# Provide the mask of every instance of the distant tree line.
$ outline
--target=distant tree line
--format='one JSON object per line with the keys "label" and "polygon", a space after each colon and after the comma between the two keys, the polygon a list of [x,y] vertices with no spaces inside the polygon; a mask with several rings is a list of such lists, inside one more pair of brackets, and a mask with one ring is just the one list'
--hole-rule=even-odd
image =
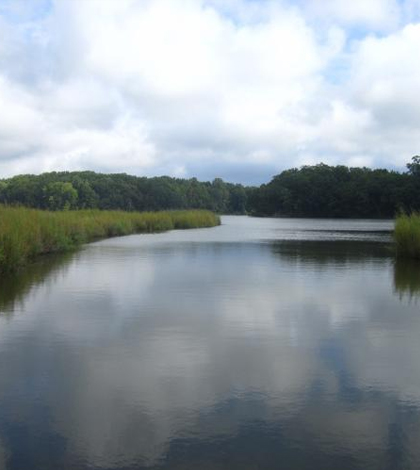
{"label": "distant tree line", "polygon": [[104,174],[87,171],[81,172],[53,172],[36,175],[19,175],[8,179],[0,180],[0,203],[52,210],[62,210],[95,208],[107,210],[147,211],[181,209],[208,209],[218,213],[244,214],[246,210],[247,191],[242,185],[226,183],[218,177],[211,182],[199,182],[196,178],[186,179],[171,178],[166,176],[150,178],[133,176],[125,174]]}
{"label": "distant tree line", "polygon": [[420,209],[420,157],[416,156],[407,166],[407,171],[402,173],[383,169],[353,168],[320,164],[287,170],[274,177],[270,182],[259,187],[248,187],[238,184],[227,183],[218,177],[211,182],[200,182],[195,178],[183,179],[164,176],[150,178],[133,176],[125,174],[102,174],[89,171],[73,172],[53,172],[36,175],[21,175],[0,181],[0,203],[52,210],[81,209],[89,208],[146,211],[181,209],[208,209],[218,213],[233,214],[247,214],[267,216],[314,217],[392,217],[401,210],[408,212]]}
{"label": "distant tree line", "polygon": [[369,217],[382,218],[393,217],[397,212],[402,211],[410,212],[414,210],[420,210],[420,157],[416,156],[407,166],[407,172],[401,173],[384,169],[354,168],[349,168],[345,166],[329,166],[322,163],[314,166],[305,166],[284,171],[273,178],[271,182],[263,185],[250,191],[248,195],[247,206],[254,214],[269,216],[318,217]]}

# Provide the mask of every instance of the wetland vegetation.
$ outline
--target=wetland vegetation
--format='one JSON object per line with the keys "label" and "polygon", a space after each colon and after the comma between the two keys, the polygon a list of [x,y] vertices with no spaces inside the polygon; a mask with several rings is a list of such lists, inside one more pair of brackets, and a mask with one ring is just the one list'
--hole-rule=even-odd
{"label": "wetland vegetation", "polygon": [[394,236],[396,247],[397,256],[420,259],[420,213],[414,212],[408,215],[404,214],[398,215],[395,225]]}
{"label": "wetland vegetation", "polygon": [[0,205],[0,272],[13,272],[33,258],[41,254],[60,252],[68,250],[90,241],[101,238],[138,233],[145,233],[158,232],[175,229],[197,228],[214,226],[220,223],[219,217],[206,210],[147,212],[142,213],[132,212],[91,210],[71,211],[44,211],[20,207],[8,207]]}

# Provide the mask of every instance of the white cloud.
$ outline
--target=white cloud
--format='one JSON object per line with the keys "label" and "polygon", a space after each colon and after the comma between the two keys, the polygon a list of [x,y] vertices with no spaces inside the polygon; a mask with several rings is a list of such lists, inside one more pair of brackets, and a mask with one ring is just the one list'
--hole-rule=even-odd
{"label": "white cloud", "polygon": [[420,118],[420,66],[416,58],[420,49],[420,24],[407,26],[402,30],[383,38],[369,38],[361,42],[354,52],[349,90],[351,99],[355,105],[368,110],[375,122],[375,127],[372,131],[371,138],[365,141],[370,143],[372,150],[375,146],[387,161],[402,166],[409,156],[418,153],[418,145],[420,134],[418,127],[418,122]]}
{"label": "white cloud", "polygon": [[[394,126],[400,121],[401,113],[405,114],[404,125],[410,124],[417,126],[419,117],[420,93],[420,62],[415,58],[419,55],[420,47],[420,24],[406,26],[402,31],[384,38],[369,38],[362,42],[354,54],[353,77],[353,88],[358,99],[363,105],[371,107],[376,111],[380,119],[390,119]],[[396,116],[380,116],[380,109],[394,112]]]}
{"label": "white cloud", "polygon": [[34,151],[35,149],[43,144],[41,134],[45,129],[45,123],[42,115],[38,112],[34,96],[21,88],[14,85],[0,76],[0,108],[3,112],[0,113],[0,160],[7,160],[15,158]]}
{"label": "white cloud", "polygon": [[[112,1],[108,0],[55,1],[49,11],[42,1],[30,13],[23,14],[18,7],[0,10],[0,135],[0,170],[4,176],[23,171],[39,172],[44,170],[85,168],[143,174],[169,173],[191,176],[194,168],[207,168],[204,177],[232,175],[232,164],[240,172],[240,164],[260,165],[267,177],[275,171],[295,164],[322,161],[347,164],[355,161],[387,166],[401,166],[416,152],[420,68],[414,59],[419,48],[420,25],[403,23],[415,20],[418,5],[412,0],[399,4],[394,0],[373,0],[369,2],[319,1],[294,3],[267,1],[262,2],[185,0]],[[366,31],[354,38],[354,28]],[[210,170],[210,161],[218,173]]]}
{"label": "white cloud", "polygon": [[375,30],[386,30],[396,27],[400,20],[401,10],[397,0],[354,0],[350,1],[346,0],[313,0],[303,3],[308,12],[316,18],[323,18],[324,20],[337,22],[346,25],[355,25],[374,29]]}

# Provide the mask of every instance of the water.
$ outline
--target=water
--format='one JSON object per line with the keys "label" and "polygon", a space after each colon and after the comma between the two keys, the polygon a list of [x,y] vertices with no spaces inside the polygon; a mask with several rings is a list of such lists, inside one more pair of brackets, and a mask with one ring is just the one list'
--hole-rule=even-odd
{"label": "water", "polygon": [[394,262],[390,241],[391,221],[352,221],[265,219],[223,217],[223,225],[217,228],[115,238],[88,245],[75,254],[43,259],[19,276],[0,282],[0,469],[14,470],[217,469],[254,469],[321,470],[420,469],[420,266],[415,263]]}

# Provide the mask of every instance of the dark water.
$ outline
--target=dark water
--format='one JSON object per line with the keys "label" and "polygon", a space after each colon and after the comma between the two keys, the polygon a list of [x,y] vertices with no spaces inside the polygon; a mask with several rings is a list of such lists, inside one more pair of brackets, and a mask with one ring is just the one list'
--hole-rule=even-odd
{"label": "dark water", "polygon": [[306,469],[311,470],[382,469],[420,469],[420,265],[394,261],[389,241],[392,222],[248,219],[244,217],[225,217],[219,228],[117,238],[91,244],[76,254],[42,260],[17,278],[0,280],[0,468],[9,470],[162,469]]}

